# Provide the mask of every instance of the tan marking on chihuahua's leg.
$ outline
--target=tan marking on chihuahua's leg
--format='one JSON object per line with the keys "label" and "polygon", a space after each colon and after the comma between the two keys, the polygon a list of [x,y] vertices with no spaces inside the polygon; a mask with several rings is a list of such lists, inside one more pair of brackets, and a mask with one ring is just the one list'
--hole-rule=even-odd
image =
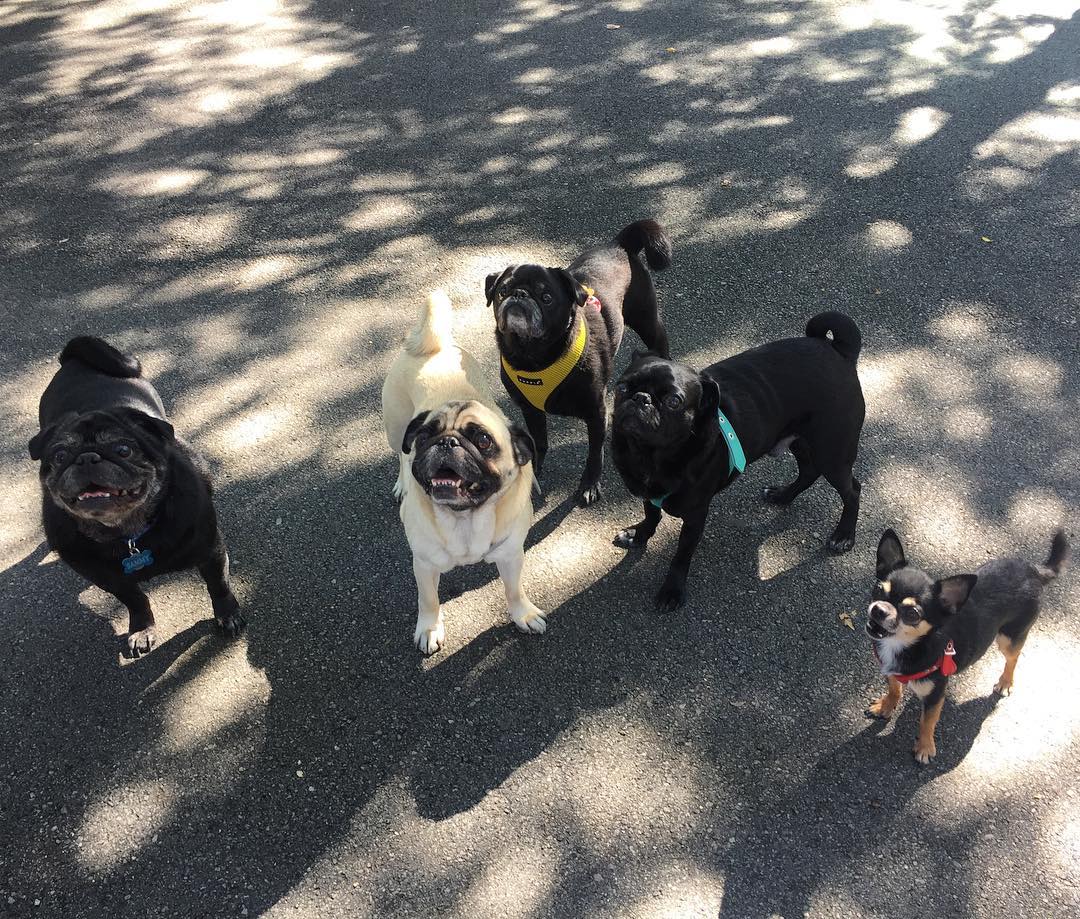
{"label": "tan marking on chihuahua's leg", "polygon": [[931,706],[924,706],[920,720],[919,732],[916,744],[913,750],[914,755],[917,761],[922,764],[928,764],[930,760],[936,756],[936,746],[934,738],[934,732],[944,704],[944,697]]}
{"label": "tan marking on chihuahua's leg", "polygon": [[996,639],[997,646],[1006,659],[1005,666],[1001,676],[994,687],[994,692],[999,694],[1006,695],[1010,694],[1013,686],[1014,672],[1023,644],[1016,645],[1008,636],[999,634]]}
{"label": "tan marking on chihuahua's leg", "polygon": [[889,675],[887,689],[885,693],[869,706],[868,712],[875,717],[887,719],[893,715],[902,697],[903,685],[894,677]]}

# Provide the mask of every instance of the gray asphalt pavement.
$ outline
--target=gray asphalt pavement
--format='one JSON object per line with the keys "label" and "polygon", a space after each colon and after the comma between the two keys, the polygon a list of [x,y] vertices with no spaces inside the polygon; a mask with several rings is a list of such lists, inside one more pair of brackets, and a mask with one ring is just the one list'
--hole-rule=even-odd
{"label": "gray asphalt pavement", "polygon": [[[5,484],[0,536],[0,913],[5,917],[648,917],[1063,917],[1080,911],[1080,640],[1075,571],[1049,590],[1008,699],[993,698],[997,651],[952,683],[932,766],[914,765],[915,701],[886,727],[862,716],[881,684],[862,629],[878,535],[896,527],[914,559],[940,574],[969,570],[997,552],[1044,558],[1053,526],[1079,524],[1080,14],[1072,0],[840,2],[486,2],[43,0],[0,5],[1,467]],[[598,507],[571,505],[586,446],[580,423],[558,420],[524,572],[530,595],[551,614],[546,636],[520,636],[509,623],[493,566],[446,575],[447,648],[425,661],[411,645],[416,591],[391,489],[396,470],[378,419],[381,378],[430,287],[451,292],[459,338],[498,377],[483,276],[516,260],[556,264],[649,214],[670,230],[676,263],[656,279],[674,354],[698,366],[767,339],[799,333],[813,312],[841,308],[861,325],[868,416],[857,474],[865,484],[856,550],[838,559],[822,551],[840,502],[822,482],[783,512],[761,504],[760,486],[794,475],[792,460],[763,460],[715,504],[684,610],[659,618],[650,607],[678,531],[667,519],[644,556],[625,556],[610,540],[640,513],[609,465]],[[120,657],[126,616],[50,554],[40,531],[36,472],[24,445],[36,431],[36,404],[65,340],[96,333],[140,355],[182,433],[210,459],[249,632],[235,644],[214,633],[207,596],[194,575],[154,582],[161,647],[137,662]]]}

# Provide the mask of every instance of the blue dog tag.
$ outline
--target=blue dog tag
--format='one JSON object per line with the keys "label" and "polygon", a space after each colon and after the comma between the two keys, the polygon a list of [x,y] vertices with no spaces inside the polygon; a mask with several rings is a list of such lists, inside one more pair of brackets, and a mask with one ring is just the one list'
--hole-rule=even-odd
{"label": "blue dog tag", "polygon": [[131,574],[136,572],[153,564],[154,560],[152,553],[149,549],[143,549],[137,553],[122,559],[122,566],[125,574]]}

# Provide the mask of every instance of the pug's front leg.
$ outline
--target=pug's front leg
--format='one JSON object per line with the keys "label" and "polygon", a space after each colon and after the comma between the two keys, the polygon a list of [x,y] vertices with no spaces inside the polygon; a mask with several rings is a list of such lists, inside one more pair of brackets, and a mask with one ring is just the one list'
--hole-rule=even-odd
{"label": "pug's front leg", "polygon": [[676,551],[663,584],[655,599],[655,606],[658,612],[672,612],[684,604],[687,596],[686,585],[691,561],[704,530],[709,506],[706,505],[703,513],[685,517],[681,530]]}
{"label": "pug's front leg", "polygon": [[520,550],[508,558],[497,561],[497,567],[504,584],[509,614],[514,623],[521,631],[539,634],[545,632],[547,627],[546,614],[533,604],[527,596],[521,583],[524,555],[523,549]]}
{"label": "pug's front leg", "polygon": [[419,650],[426,655],[434,654],[443,646],[445,638],[445,628],[438,593],[440,572],[435,568],[414,557],[413,568],[418,590],[418,614],[414,637],[414,643]]}

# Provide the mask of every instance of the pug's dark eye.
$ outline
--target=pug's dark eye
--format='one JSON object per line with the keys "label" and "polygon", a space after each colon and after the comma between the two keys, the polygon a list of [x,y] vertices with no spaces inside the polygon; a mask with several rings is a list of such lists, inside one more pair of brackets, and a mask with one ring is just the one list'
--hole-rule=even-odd
{"label": "pug's dark eye", "polygon": [[493,444],[492,438],[488,434],[481,432],[474,437],[474,442],[478,449],[485,452],[491,448]]}
{"label": "pug's dark eye", "polygon": [[677,394],[673,393],[664,397],[663,402],[664,409],[665,408],[672,411],[679,409],[683,403],[682,397]]}
{"label": "pug's dark eye", "polygon": [[119,444],[114,447],[114,453],[121,458],[127,458],[131,456],[132,450],[127,444]]}
{"label": "pug's dark eye", "polygon": [[57,464],[62,463],[68,458],[68,451],[64,448],[61,447],[52,452],[52,462]]}

